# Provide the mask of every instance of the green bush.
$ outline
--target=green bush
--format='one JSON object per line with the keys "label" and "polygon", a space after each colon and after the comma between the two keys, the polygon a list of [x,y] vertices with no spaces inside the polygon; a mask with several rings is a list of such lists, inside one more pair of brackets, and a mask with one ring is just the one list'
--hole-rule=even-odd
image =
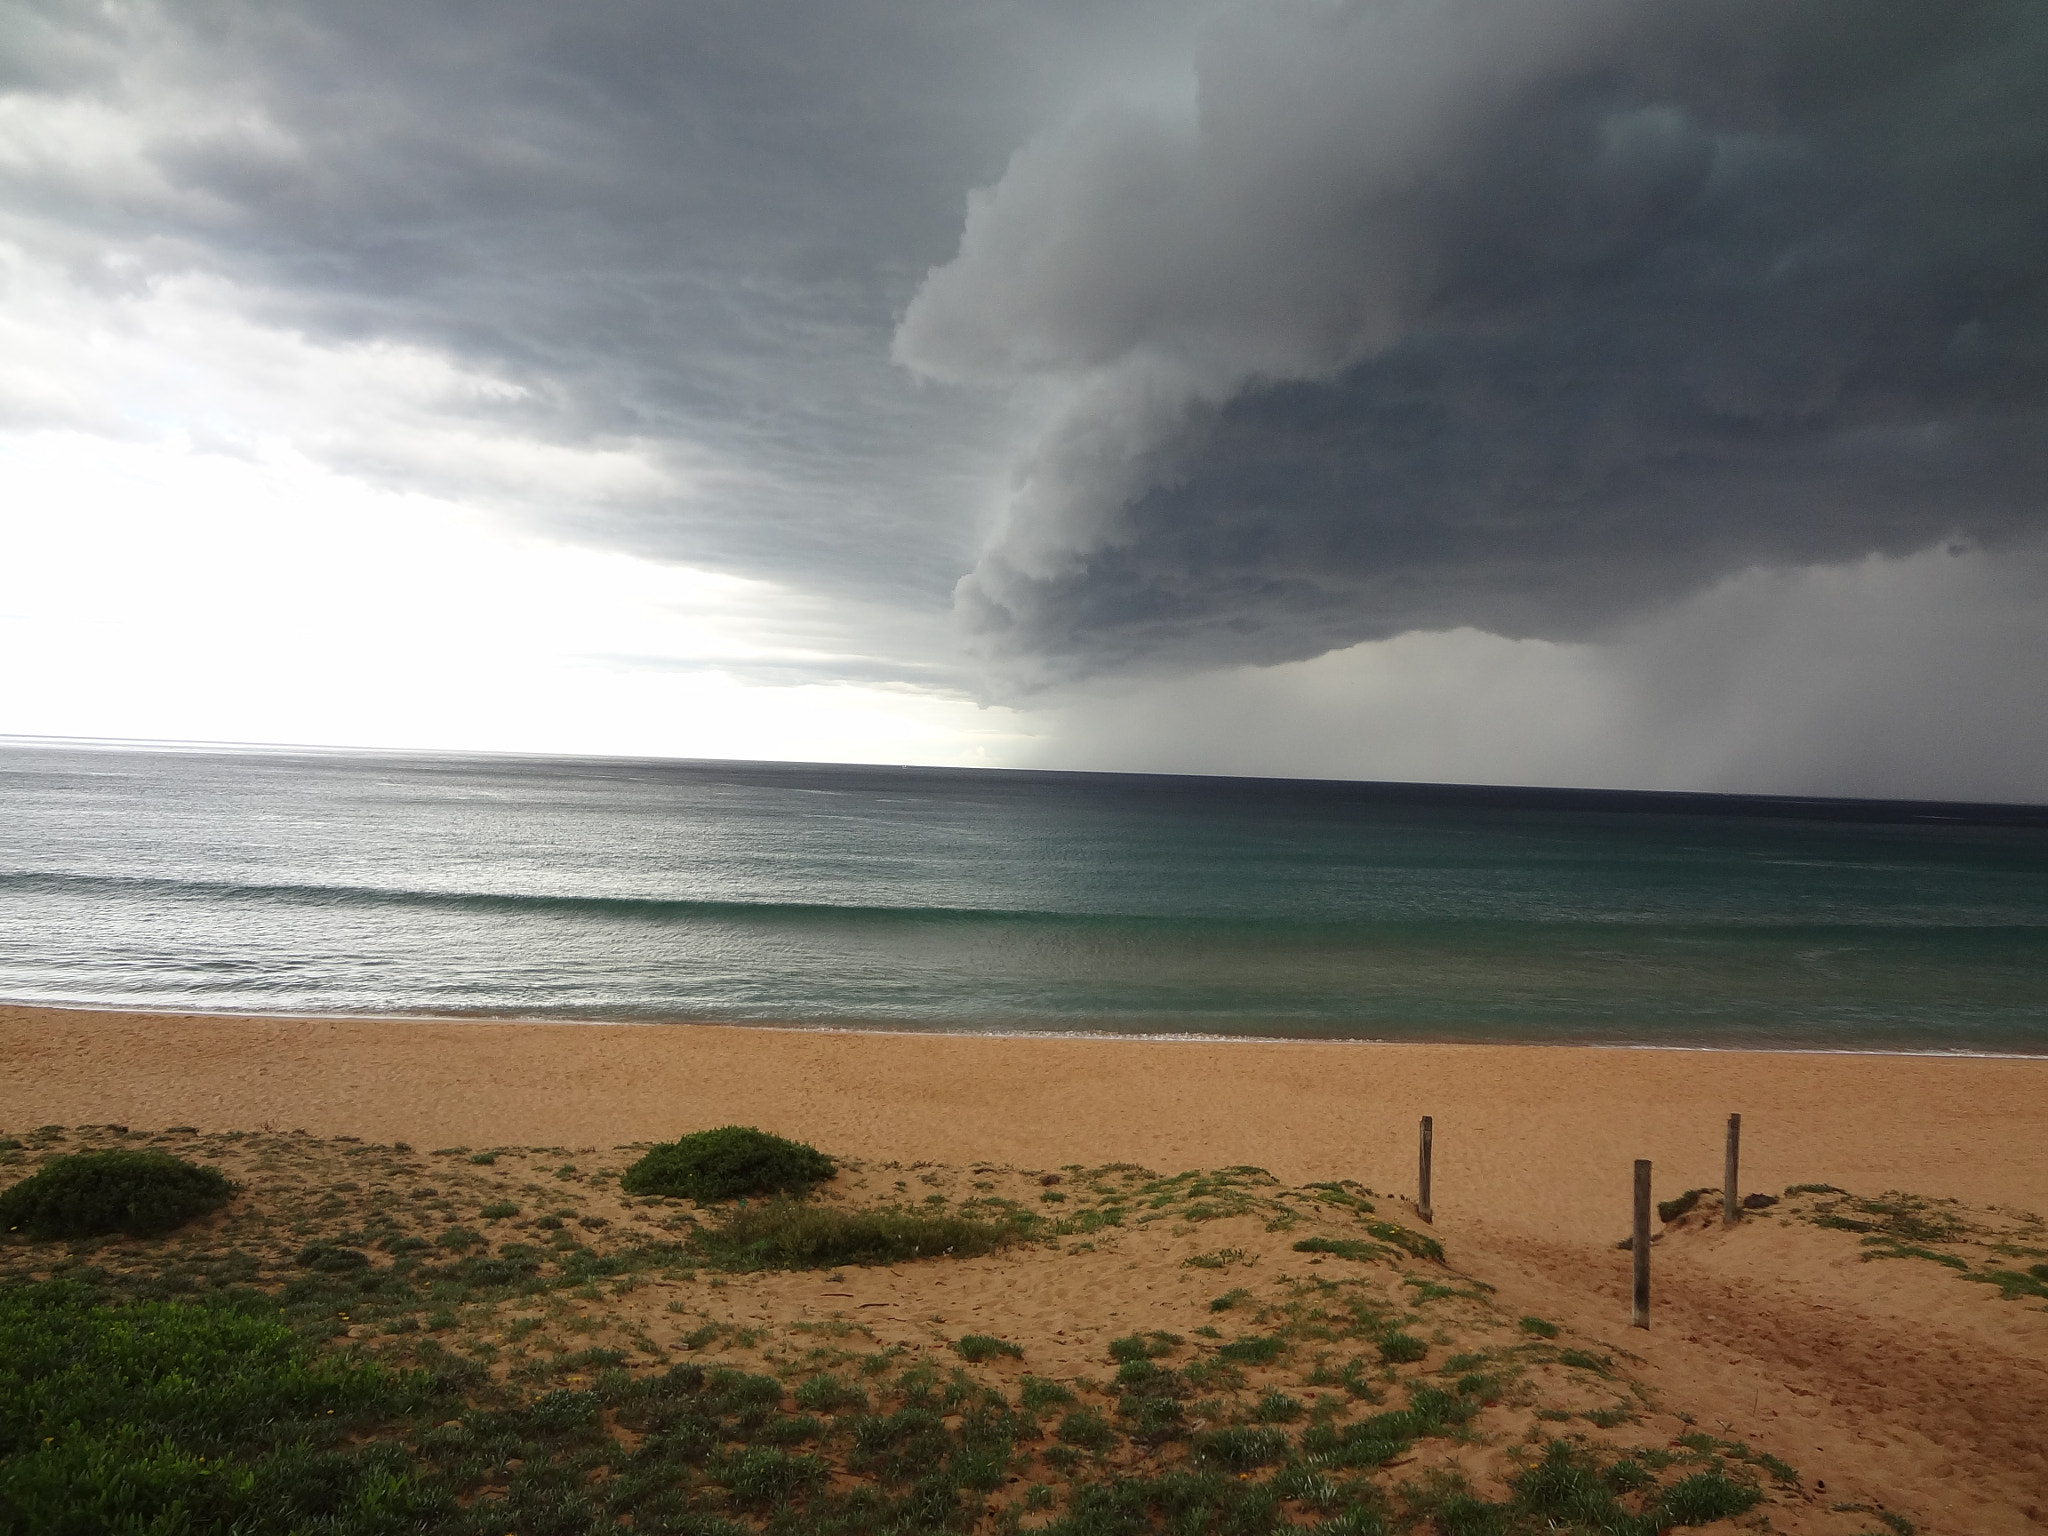
{"label": "green bush", "polygon": [[58,1157],[0,1195],[0,1228],[25,1231],[35,1238],[77,1238],[120,1233],[139,1237],[166,1232],[226,1204],[235,1188],[218,1169],[196,1165],[161,1152],[110,1150]]}
{"label": "green bush", "polygon": [[1659,1221],[1667,1223],[1689,1213],[1696,1208],[1703,1194],[1718,1192],[1704,1187],[1685,1190],[1681,1195],[1670,1200],[1658,1202],[1656,1209]]}
{"label": "green bush", "polygon": [[837,1169],[831,1159],[810,1146],[747,1127],[729,1126],[691,1134],[651,1149],[621,1175],[620,1188],[631,1195],[680,1197],[705,1202],[774,1195],[800,1195],[833,1176]]}

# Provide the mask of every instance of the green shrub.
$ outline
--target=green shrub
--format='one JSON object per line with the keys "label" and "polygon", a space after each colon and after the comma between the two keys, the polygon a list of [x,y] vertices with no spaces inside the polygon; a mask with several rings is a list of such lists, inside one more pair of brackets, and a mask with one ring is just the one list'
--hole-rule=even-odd
{"label": "green shrub", "polygon": [[989,1335],[971,1334],[960,1338],[954,1345],[955,1350],[969,1361],[975,1363],[982,1363],[1000,1356],[1007,1356],[1019,1359],[1023,1358],[1024,1351],[1015,1343]]}
{"label": "green shrub", "polygon": [[1004,1245],[1018,1234],[1014,1225],[897,1206],[851,1212],[787,1199],[731,1209],[717,1225],[699,1229],[693,1236],[694,1245],[707,1261],[728,1270],[805,1269],[894,1263],[923,1258],[979,1256]]}
{"label": "green shrub", "polygon": [[1531,1315],[1521,1317],[1518,1322],[1518,1327],[1523,1331],[1537,1337],[1548,1339],[1557,1337],[1560,1331],[1557,1325],[1539,1317]]}
{"label": "green shrub", "polygon": [[1713,1191],[1709,1188],[1696,1188],[1685,1191],[1681,1195],[1670,1200],[1658,1202],[1656,1208],[1659,1221],[1667,1223],[1691,1212],[1697,1205],[1702,1195]]}
{"label": "green shrub", "polygon": [[483,1206],[480,1211],[480,1216],[487,1220],[495,1220],[511,1218],[519,1215],[521,1209],[517,1204],[506,1201],[499,1201]]}
{"label": "green shrub", "polygon": [[25,1231],[35,1238],[75,1238],[119,1233],[138,1236],[161,1234],[227,1204],[235,1188],[217,1168],[203,1167],[157,1151],[109,1150],[58,1157],[0,1195],[0,1228]]}
{"label": "green shrub", "polygon": [[836,1172],[833,1160],[811,1147],[748,1127],[730,1126],[694,1133],[651,1149],[620,1176],[621,1189],[631,1195],[681,1197],[703,1202],[775,1195],[801,1195]]}

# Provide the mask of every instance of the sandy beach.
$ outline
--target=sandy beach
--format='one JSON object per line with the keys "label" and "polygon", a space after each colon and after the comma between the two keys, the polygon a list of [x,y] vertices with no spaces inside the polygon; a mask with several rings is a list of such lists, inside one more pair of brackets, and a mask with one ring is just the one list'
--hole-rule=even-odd
{"label": "sandy beach", "polygon": [[[1905,1510],[1922,1531],[2028,1532],[2048,1520],[2048,1468],[2038,1429],[2048,1418],[2048,1310],[1922,1262],[1871,1263],[1851,1233],[1786,1222],[1674,1224],[1657,1247],[1655,1323],[1647,1334],[1625,1326],[1630,1161],[1653,1159],[1658,1199],[1720,1182],[1724,1118],[1742,1113],[1745,1191],[1819,1183],[1870,1196],[1894,1189],[1959,1203],[1983,1232],[2048,1208],[2048,1060],[1432,1045],[933,1036],[691,1026],[184,1017],[10,1007],[0,1010],[0,1130],[17,1136],[44,1124],[265,1131],[430,1146],[555,1146],[596,1153],[734,1121],[795,1136],[862,1163],[1014,1172],[1132,1162],[1160,1172],[1256,1164],[1287,1186],[1349,1178],[1412,1207],[1417,1116],[1436,1121],[1435,1226],[1453,1270],[1488,1284],[1505,1315],[1535,1311],[1617,1351],[1671,1410],[1772,1451],[1821,1482],[1777,1529],[1856,1531],[1837,1503]],[[1175,1285],[1118,1281],[1145,1256],[1083,1256],[1090,1275],[977,1260],[954,1277],[949,1312],[975,1304],[1029,1323],[1031,1358],[1061,1364],[1077,1336],[1062,1308],[1100,1304],[1171,1327]],[[765,1318],[822,1304],[795,1278],[768,1285],[747,1303]],[[852,1277],[836,1295],[866,1295],[910,1314],[902,1276]],[[1268,1281],[1296,1259],[1280,1244],[1266,1257]]]}
{"label": "sandy beach", "polygon": [[1436,1218],[1448,1231],[1471,1219],[1554,1240],[1595,1241],[1626,1231],[1632,1159],[1652,1159],[1659,1196],[1720,1181],[1725,1116],[1742,1113],[1745,1185],[1758,1190],[1819,1181],[1859,1190],[1917,1189],[1982,1203],[2048,1207],[2048,1060],[1504,1046],[947,1036],[691,1026],[197,1017],[0,1007],[0,1127],[89,1122],[292,1129],[431,1144],[512,1141],[614,1146],[724,1123],[754,1124],[862,1158],[1049,1165],[1130,1161],[1165,1170],[1253,1163],[1289,1182],[1348,1177],[1384,1191],[1413,1194],[1417,1119],[1434,1117]]}

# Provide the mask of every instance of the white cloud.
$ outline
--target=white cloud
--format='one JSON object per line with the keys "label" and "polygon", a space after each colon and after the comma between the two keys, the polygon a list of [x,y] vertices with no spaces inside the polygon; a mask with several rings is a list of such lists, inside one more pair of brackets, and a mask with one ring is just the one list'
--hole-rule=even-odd
{"label": "white cloud", "polygon": [[[821,604],[775,585],[546,537],[539,528],[576,522],[576,509],[686,498],[695,488],[677,450],[633,442],[560,445],[525,431],[522,389],[416,345],[320,343],[247,317],[248,296],[201,276],[150,279],[119,295],[91,294],[17,248],[0,254],[0,614],[0,733],[855,760],[979,761],[1004,748],[1015,725],[954,695],[829,680],[848,638]],[[798,679],[796,686],[761,685],[763,670]]]}

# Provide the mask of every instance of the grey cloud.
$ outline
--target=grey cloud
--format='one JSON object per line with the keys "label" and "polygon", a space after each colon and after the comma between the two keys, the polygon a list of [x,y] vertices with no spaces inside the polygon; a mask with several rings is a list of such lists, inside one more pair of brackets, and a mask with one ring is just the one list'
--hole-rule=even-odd
{"label": "grey cloud", "polygon": [[1409,634],[1272,667],[1238,666],[1143,682],[1108,679],[1067,691],[1049,715],[1034,766],[1368,779],[1626,787],[1695,791],[2040,802],[2048,784],[2048,613],[2041,604],[2048,552],[2038,548],[2003,557],[1938,551],[1797,570],[1753,571],[1727,579],[1594,645],[1508,639],[1470,629]]}
{"label": "grey cloud", "polygon": [[1414,629],[1477,625],[1508,636],[1591,637],[1735,570],[1907,552],[1951,539],[2003,548],[2039,534],[2048,484],[2048,12],[2023,0],[1670,0],[1467,0],[1304,3],[1250,8],[1209,35],[1192,110],[1100,111],[1027,146],[971,207],[958,256],[927,279],[896,337],[899,358],[938,379],[1028,385],[1052,400],[999,529],[955,597],[970,634],[1015,678],[1044,681],[1121,668],[1272,662]]}
{"label": "grey cloud", "polygon": [[[525,387],[522,396],[475,402],[479,424],[562,444],[632,440],[681,464],[725,467],[710,495],[560,506],[548,514],[557,532],[830,592],[864,594],[940,611],[976,540],[965,505],[1006,425],[976,402],[916,387],[886,356],[891,328],[923,272],[950,247],[963,189],[996,174],[1011,146],[1092,82],[1129,73],[1183,29],[1178,6],[1070,0],[855,0],[824,7],[781,1],[352,0],[348,5],[235,0],[102,6],[82,0],[23,0],[0,24],[1,86],[26,113],[87,105],[141,139],[144,176],[98,164],[0,163],[0,235],[56,254],[86,280],[116,286],[187,270],[228,278],[257,317],[327,340],[394,340],[429,346]],[[350,468],[417,484],[427,466],[361,461]]]}

